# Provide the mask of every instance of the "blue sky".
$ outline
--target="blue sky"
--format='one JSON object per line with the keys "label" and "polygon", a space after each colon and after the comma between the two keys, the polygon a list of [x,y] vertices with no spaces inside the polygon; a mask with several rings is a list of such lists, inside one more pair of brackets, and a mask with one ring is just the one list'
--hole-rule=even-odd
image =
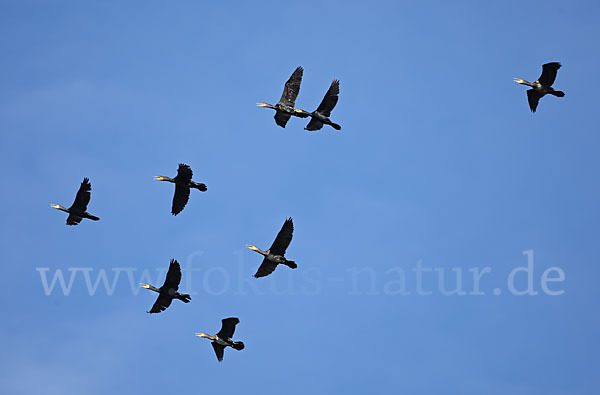
{"label": "blue sky", "polygon": [[[0,249],[4,318],[0,323],[0,394],[200,393],[325,394],[596,394],[598,385],[598,303],[599,143],[597,118],[599,6],[593,1],[509,1],[301,2],[86,2],[0,1],[0,164],[4,168]],[[306,68],[297,107],[314,110],[334,77],[340,80],[340,100],[331,118],[344,129],[305,132],[306,120],[292,119],[285,130],[275,126],[272,111],[255,107],[256,101],[276,102],[289,75],[299,64]],[[156,296],[135,287],[145,271],[160,286],[170,258],[178,259],[184,268],[182,290],[193,293],[192,304],[174,303],[164,314],[147,315]],[[265,279],[252,279],[261,257],[243,247],[251,243],[267,249],[287,216],[293,217],[296,231],[287,255],[300,266],[294,271],[282,266]],[[513,76],[535,81],[544,62],[562,62],[555,87],[566,92],[566,98],[544,97],[534,115],[528,110],[525,88],[512,82]],[[155,175],[174,175],[179,162],[188,163],[209,192],[193,191],[187,208],[175,218],[170,213],[173,185],[153,181]],[[89,211],[102,219],[67,228],[64,214],[49,207],[50,202],[69,206],[83,177],[90,177],[93,189]],[[224,362],[218,364],[208,341],[192,336],[196,332],[217,333],[222,317],[240,317],[236,337],[247,345],[242,352],[227,349]],[[506,283],[510,272],[529,263],[526,251],[532,251],[534,295],[514,296]],[[46,296],[41,274],[51,277],[59,271],[74,280],[68,296],[57,286]],[[542,274],[550,268],[560,268],[566,279],[548,286],[560,296],[548,296],[541,288]],[[110,293],[101,284],[91,296],[83,274],[94,282],[101,271],[112,281],[119,274]],[[442,272],[446,289],[456,288],[455,271],[461,271],[465,295],[443,295],[437,276]],[[483,295],[472,295],[472,269],[490,269],[479,282]],[[417,263],[427,268],[420,285],[432,295],[417,294]],[[518,272],[514,286],[526,289],[526,272]]]}

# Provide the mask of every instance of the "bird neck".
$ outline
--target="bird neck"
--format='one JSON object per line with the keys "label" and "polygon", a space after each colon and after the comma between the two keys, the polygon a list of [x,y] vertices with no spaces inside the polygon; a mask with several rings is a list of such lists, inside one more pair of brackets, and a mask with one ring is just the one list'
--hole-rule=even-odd
{"label": "bird neck", "polygon": [[149,284],[142,284],[142,287],[153,291],[156,292],[160,293],[160,289],[157,288]]}
{"label": "bird neck", "polygon": [[531,87],[535,85],[525,80],[518,78],[514,80],[516,81],[515,82],[519,83],[520,84],[526,85]]}
{"label": "bird neck", "polygon": [[261,103],[256,104],[260,107],[264,107],[274,109],[278,109],[275,106],[268,103],[263,102]]}
{"label": "bird neck", "polygon": [[50,205],[54,208],[68,213],[69,213],[69,210],[66,208],[62,206],[57,204]]}
{"label": "bird neck", "polygon": [[268,251],[264,251],[255,246],[252,245],[248,247],[250,248],[250,249],[264,256],[267,256],[269,252]]}
{"label": "bird neck", "polygon": [[175,181],[169,177],[163,176],[156,176],[155,179],[159,181],[165,181],[169,182],[174,183]]}
{"label": "bird neck", "polygon": [[306,111],[301,109],[294,109],[294,113],[295,112],[297,116],[299,116],[303,118],[305,118],[311,115],[312,113]]}

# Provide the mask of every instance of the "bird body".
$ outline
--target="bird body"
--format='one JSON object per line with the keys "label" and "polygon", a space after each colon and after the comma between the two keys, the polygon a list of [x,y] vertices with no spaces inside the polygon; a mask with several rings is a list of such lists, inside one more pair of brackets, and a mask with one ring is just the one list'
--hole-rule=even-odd
{"label": "bird body", "polygon": [[198,183],[192,180],[193,174],[192,170],[187,164],[179,164],[177,177],[172,178],[164,176],[156,176],[155,179],[159,181],[167,181],[175,184],[175,192],[172,204],[172,214],[175,215],[179,214],[184,208],[189,200],[190,188],[196,189],[203,192],[207,191],[206,185],[202,183]]}
{"label": "bird body", "polygon": [[248,248],[264,256],[263,262],[261,264],[254,277],[257,278],[266,276],[272,273],[279,264],[283,264],[293,269],[297,268],[297,264],[293,260],[289,260],[284,256],[287,248],[291,242],[294,228],[293,225],[292,218],[287,218],[271,247],[266,252],[253,245],[249,245]]}
{"label": "bird body", "polygon": [[191,300],[191,296],[187,294],[182,294],[177,291],[181,280],[181,271],[179,263],[175,260],[171,258],[169,269],[166,276],[165,282],[161,288],[157,288],[149,284],[142,284],[142,287],[153,291],[159,293],[159,295],[151,310],[147,313],[159,313],[167,309],[170,305],[173,299],[178,299],[188,304]]}
{"label": "bird body", "polygon": [[206,338],[212,340],[212,345],[217,357],[218,361],[221,362],[224,356],[224,351],[227,346],[239,350],[243,350],[245,347],[244,343],[240,341],[233,341],[232,339],[236,325],[240,322],[238,318],[234,317],[230,317],[222,320],[222,326],[220,331],[215,335],[210,335],[202,332],[196,334],[196,336]]}
{"label": "bird body", "polygon": [[87,206],[91,198],[91,184],[88,178],[84,178],[76,195],[76,197],[71,207],[67,208],[57,204],[52,204],[51,207],[69,213],[66,222],[67,225],[78,225],[82,219],[86,218],[91,220],[98,221],[99,218],[87,212]]}
{"label": "bird body", "polygon": [[528,101],[531,111],[536,112],[539,100],[547,94],[553,95],[557,97],[563,97],[565,96],[564,92],[555,90],[552,86],[557,76],[557,71],[561,68],[561,64],[557,62],[550,62],[552,63],[547,63],[542,66],[543,70],[541,75],[538,80],[537,80],[532,83],[520,78],[515,78],[514,81],[520,84],[528,86],[532,88],[527,91]]}
{"label": "bird body", "polygon": [[308,112],[300,109],[294,111],[312,118],[305,128],[305,130],[313,131],[320,130],[323,126],[325,124],[332,126],[335,130],[341,130],[341,126],[331,121],[330,118],[331,112],[338,102],[339,88],[339,80],[334,79],[331,84],[322,101],[316,110],[312,112]]}
{"label": "bird body", "polygon": [[276,124],[284,128],[291,116],[296,116],[302,118],[308,117],[309,116],[301,112],[297,112],[294,108],[296,99],[299,92],[303,73],[303,67],[297,67],[285,84],[283,93],[278,103],[273,105],[263,102],[257,104],[257,106],[274,109],[276,113],[274,117]]}

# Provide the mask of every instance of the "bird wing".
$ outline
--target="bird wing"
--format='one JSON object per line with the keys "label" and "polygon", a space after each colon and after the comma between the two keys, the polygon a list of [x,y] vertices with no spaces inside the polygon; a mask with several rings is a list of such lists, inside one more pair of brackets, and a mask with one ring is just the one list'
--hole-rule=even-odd
{"label": "bird wing", "polygon": [[282,227],[272,245],[270,249],[270,253],[274,255],[279,255],[283,256],[287,248],[291,242],[294,228],[293,225],[292,218],[287,218]]}
{"label": "bird wing", "polygon": [[179,179],[186,180],[190,181],[193,177],[193,172],[189,165],[183,164],[179,164],[177,178]]}
{"label": "bird wing", "polygon": [[190,187],[186,186],[176,183],[175,191],[172,204],[172,214],[175,215],[179,214],[183,210],[187,203],[189,199],[190,191]]}
{"label": "bird wing", "polygon": [[323,127],[323,123],[315,118],[312,118],[305,128],[306,130],[313,131],[319,130]]}
{"label": "bird wing", "polygon": [[338,101],[339,89],[339,80],[334,79],[324,97],[322,101],[317,109],[318,112],[327,117],[329,117],[332,111],[336,105]]}
{"label": "bird wing", "polygon": [[67,225],[77,225],[82,221],[82,217],[80,217],[71,213],[69,213],[69,216],[68,216],[66,221]]}
{"label": "bird wing", "polygon": [[159,313],[167,309],[170,305],[173,299],[166,296],[161,293],[154,304],[151,309],[148,313]]}
{"label": "bird wing", "polygon": [[551,86],[554,82],[556,78],[558,69],[560,70],[561,64],[557,62],[552,62],[543,65],[543,70],[541,75],[538,80],[542,86]]}
{"label": "bird wing", "polygon": [[278,264],[269,260],[266,258],[264,258],[260,266],[254,276],[256,278],[264,277],[272,273],[276,268]]}
{"label": "bird wing", "polygon": [[303,74],[303,67],[297,67],[290,77],[286,83],[284,87],[283,93],[279,102],[277,103],[284,105],[294,108],[296,98],[299,92],[302,78]]}
{"label": "bird wing", "polygon": [[528,100],[530,108],[532,112],[536,112],[536,109],[539,101],[542,96],[535,90],[530,88],[527,92]]}
{"label": "bird wing", "polygon": [[291,116],[288,114],[284,113],[280,111],[276,111],[274,118],[276,122],[276,124],[284,128],[285,128],[286,125]]}
{"label": "bird wing", "polygon": [[181,271],[179,263],[175,260],[171,258],[169,269],[167,273],[165,281],[161,289],[163,290],[167,289],[169,290],[173,290],[173,295],[177,291],[181,280]]}
{"label": "bird wing", "polygon": [[82,211],[86,210],[91,197],[91,185],[88,178],[84,178],[78,191],[75,199],[71,207],[71,208],[75,208]]}
{"label": "bird wing", "polygon": [[234,317],[230,317],[222,320],[222,326],[221,330],[217,333],[217,336],[223,339],[228,339],[232,338],[235,330],[236,325],[239,323],[239,319]]}
{"label": "bird wing", "polygon": [[211,344],[212,344],[214,350],[218,360],[220,362],[222,361],[224,356],[224,352],[225,346],[219,344],[213,341]]}

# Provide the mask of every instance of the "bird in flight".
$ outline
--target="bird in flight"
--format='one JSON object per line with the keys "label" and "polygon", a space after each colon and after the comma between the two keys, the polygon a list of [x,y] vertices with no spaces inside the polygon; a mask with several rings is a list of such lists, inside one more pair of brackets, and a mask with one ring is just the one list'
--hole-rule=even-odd
{"label": "bird in flight", "polygon": [[293,269],[297,268],[297,264],[295,262],[284,257],[287,248],[291,242],[294,228],[292,218],[287,218],[272,245],[266,252],[253,245],[249,245],[248,248],[264,256],[262,263],[254,276],[255,278],[264,277],[272,273],[276,268],[278,264],[283,264]]}
{"label": "bird in flight", "polygon": [[189,200],[190,188],[193,188],[203,192],[207,191],[206,185],[202,183],[198,183],[192,180],[193,174],[192,170],[187,164],[179,164],[177,176],[173,179],[165,176],[155,176],[155,180],[175,183],[175,191],[172,204],[172,214],[175,215],[179,214],[184,208]]}
{"label": "bird in flight", "polygon": [[232,339],[236,325],[240,322],[238,318],[232,317],[230,318],[222,319],[222,325],[221,329],[217,334],[212,336],[202,332],[196,334],[196,336],[206,338],[212,340],[212,345],[219,362],[223,360],[225,348],[229,346],[237,350],[243,350],[245,347],[244,343],[240,341],[233,341]]}
{"label": "bird in flight", "polygon": [[552,63],[547,63],[542,66],[542,74],[536,81],[532,83],[519,78],[514,79],[515,82],[531,87],[532,89],[527,90],[528,102],[532,112],[536,112],[539,100],[547,94],[553,95],[557,97],[565,97],[565,92],[555,90],[551,87],[555,81],[557,75],[557,71],[561,68],[561,64],[557,62],[550,62]]}
{"label": "bird in flight", "polygon": [[279,101],[275,106],[264,102],[257,103],[257,106],[270,108],[276,111],[274,118],[276,122],[276,124],[284,128],[291,116],[296,116],[302,118],[308,117],[308,115],[301,112],[297,112],[294,108],[296,99],[299,92],[303,74],[303,68],[298,66],[285,84],[283,93]]}
{"label": "bird in flight", "polygon": [[89,214],[86,210],[91,197],[91,185],[88,178],[84,178],[78,191],[75,199],[71,207],[67,208],[57,204],[51,204],[51,207],[69,213],[66,222],[67,225],[78,225],[84,217],[98,222],[99,218],[93,215]]}
{"label": "bird in flight", "polygon": [[171,259],[169,269],[167,273],[165,281],[162,287],[157,288],[149,284],[142,284],[142,287],[153,291],[159,293],[159,295],[156,301],[148,313],[159,313],[167,309],[170,305],[173,299],[178,299],[188,304],[191,300],[191,296],[187,294],[182,294],[178,292],[179,285],[181,280],[181,271],[180,266],[177,260]]}
{"label": "bird in flight", "polygon": [[331,112],[338,102],[339,88],[339,80],[334,79],[320,104],[316,110],[310,113],[300,109],[294,111],[310,116],[312,118],[305,128],[305,130],[313,131],[320,130],[323,126],[325,124],[332,126],[335,130],[341,130],[341,126],[333,122],[329,119]]}

